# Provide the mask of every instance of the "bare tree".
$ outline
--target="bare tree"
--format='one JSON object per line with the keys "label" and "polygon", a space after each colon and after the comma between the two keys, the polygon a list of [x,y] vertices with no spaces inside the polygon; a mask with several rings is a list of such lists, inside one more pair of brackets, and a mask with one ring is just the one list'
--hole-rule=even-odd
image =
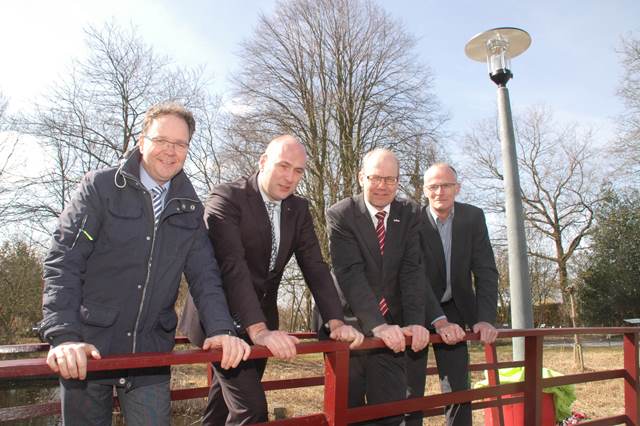
{"label": "bare tree", "polygon": [[[367,151],[377,146],[402,147],[420,141],[425,146],[437,140],[444,117],[432,92],[432,77],[429,69],[418,61],[414,54],[415,40],[407,34],[403,27],[372,1],[351,2],[346,0],[296,0],[288,2],[280,2],[273,15],[260,17],[254,35],[240,46],[241,69],[233,81],[236,102],[243,107],[242,112],[235,115],[230,130],[234,133],[235,149],[243,154],[262,152],[246,145],[248,136],[254,139],[251,143],[264,143],[277,133],[293,133],[302,139],[309,155],[307,175],[299,190],[311,200],[312,212],[326,254],[324,211],[328,205],[357,191],[357,174],[362,156]],[[411,161],[405,168],[414,173],[415,163]],[[257,158],[245,157],[254,165]]]}
{"label": "bare tree", "polygon": [[202,193],[210,186],[210,180],[219,178],[215,171],[215,157],[213,149],[218,101],[207,92],[208,81],[204,74],[204,68],[184,69],[173,65],[167,57],[157,54],[154,49],[143,41],[134,28],[123,29],[115,23],[109,23],[99,28],[90,27],[85,30],[88,57],[72,60],[68,74],[64,76],[36,103],[34,110],[22,115],[20,130],[38,139],[47,159],[39,176],[35,178],[24,177],[18,187],[22,201],[14,204],[12,214],[17,221],[28,217],[28,224],[36,231],[47,234],[52,220],[60,214],[80,178],[89,170],[116,165],[125,153],[134,146],[146,110],[155,103],[167,100],[178,100],[193,110],[199,125],[193,141],[188,168],[193,171]]}
{"label": "bare tree", "polygon": [[613,145],[612,149],[623,162],[621,170],[631,172],[630,174],[635,177],[636,183],[640,182],[640,39],[630,35],[622,40],[619,52],[624,72],[617,94],[623,99],[626,108],[625,112],[618,118],[618,125],[619,137],[617,142]]}
{"label": "bare tree", "polygon": [[[236,111],[229,124],[229,136],[225,151],[236,158],[237,168],[246,171],[254,169],[259,155],[268,141],[277,134],[290,133],[299,137],[306,147],[308,155],[307,173],[298,190],[310,200],[310,206],[323,254],[328,255],[325,216],[326,208],[337,201],[358,191],[357,175],[363,154],[376,147],[389,147],[401,154],[403,184],[410,189],[413,176],[421,174],[414,153],[433,153],[445,118],[432,91],[432,76],[430,70],[415,57],[415,41],[403,27],[373,1],[323,0],[280,1],[273,14],[260,16],[253,35],[242,44],[239,55],[241,59],[240,71],[233,78],[233,90]],[[311,299],[305,286],[305,293],[296,299],[308,311]]]}
{"label": "bare tree", "polygon": [[[535,238],[541,238],[540,243],[532,244],[534,238],[529,238],[529,255],[541,260],[551,262],[556,266],[557,284],[563,298],[568,296],[571,307],[570,316],[573,326],[577,325],[574,294],[569,275],[569,267],[572,256],[580,249],[594,222],[594,210],[601,197],[604,180],[596,173],[595,164],[597,156],[592,144],[590,131],[580,132],[576,125],[559,126],[553,122],[553,114],[545,107],[536,107],[517,118],[515,126],[521,185],[521,193],[528,233]],[[504,208],[503,193],[503,177],[499,155],[500,146],[494,123],[487,122],[481,124],[467,135],[465,149],[469,159],[466,171],[470,184],[477,189],[476,196],[480,204],[495,212],[502,212]],[[576,362],[582,365],[579,341],[576,341]]]}

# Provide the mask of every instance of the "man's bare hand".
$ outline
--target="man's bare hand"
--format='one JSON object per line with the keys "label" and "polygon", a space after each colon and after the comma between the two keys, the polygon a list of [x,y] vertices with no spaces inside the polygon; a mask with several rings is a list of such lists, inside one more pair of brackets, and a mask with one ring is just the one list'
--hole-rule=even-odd
{"label": "man's bare hand", "polygon": [[362,343],[364,339],[364,335],[358,331],[354,327],[344,324],[342,321],[336,320],[329,321],[329,325],[331,332],[329,337],[334,340],[338,341],[347,342],[351,342],[349,347],[353,349],[357,347]]}
{"label": "man's bare hand", "polygon": [[480,333],[480,339],[483,343],[488,344],[494,343],[497,337],[498,333],[495,327],[491,324],[487,322],[477,322],[473,327],[473,333]]}
{"label": "man's bare hand", "polygon": [[296,337],[292,336],[285,332],[277,330],[272,330],[264,329],[251,338],[255,345],[259,345],[266,346],[276,358],[287,360],[291,360],[295,358],[297,351],[295,345],[300,342]]}
{"label": "man's bare hand", "polygon": [[203,350],[222,349],[221,368],[226,369],[237,367],[242,360],[247,360],[251,350],[250,346],[243,340],[235,336],[227,335],[217,335],[206,339],[203,344]]}
{"label": "man's bare hand", "polygon": [[404,351],[405,347],[405,337],[403,331],[398,325],[382,324],[372,329],[373,335],[378,338],[382,339],[386,346],[390,349],[397,353]]}
{"label": "man's bare hand", "polygon": [[428,330],[424,327],[419,325],[410,325],[402,328],[403,334],[407,336],[412,336],[412,341],[411,348],[415,353],[423,349],[427,346],[429,342],[430,334]]}
{"label": "man's bare hand", "polygon": [[441,337],[444,343],[451,345],[455,344],[463,340],[465,336],[465,331],[457,324],[448,322],[445,318],[437,321],[433,324],[437,332]]}
{"label": "man's bare hand", "polygon": [[66,342],[53,347],[49,351],[46,360],[49,367],[65,379],[76,379],[85,380],[87,371],[87,356],[96,359],[100,359],[101,357],[99,352],[95,346],[84,342]]}

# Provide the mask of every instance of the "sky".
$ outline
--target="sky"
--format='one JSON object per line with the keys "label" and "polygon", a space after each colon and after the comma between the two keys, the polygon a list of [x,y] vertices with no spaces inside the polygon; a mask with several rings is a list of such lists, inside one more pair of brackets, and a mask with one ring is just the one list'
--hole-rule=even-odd
{"label": "sky", "polygon": [[[465,44],[476,34],[492,28],[508,26],[525,29],[532,37],[532,47],[512,61],[513,80],[508,84],[514,114],[534,105],[548,105],[560,121],[576,123],[594,128],[596,142],[602,145],[612,142],[615,132],[614,118],[623,112],[623,103],[615,94],[623,72],[617,52],[622,37],[632,34],[640,38],[640,0],[538,0],[502,2],[415,0],[378,0],[379,4],[394,18],[403,23],[408,33],[418,40],[415,51],[418,60],[429,66],[434,76],[434,92],[451,118],[447,126],[450,137],[447,143],[453,147],[476,122],[494,116],[496,107],[496,87],[488,78],[485,64],[469,60],[464,53]],[[72,59],[86,55],[83,38],[83,28],[113,20],[122,25],[134,25],[146,42],[178,63],[188,66],[204,65],[213,76],[214,91],[222,95],[228,93],[228,77],[241,66],[235,55],[241,42],[251,37],[260,13],[271,14],[278,4],[270,0],[150,1],[122,0],[100,1],[22,1],[0,2],[0,91],[9,98],[11,111],[26,109],[58,79],[64,77]]]}

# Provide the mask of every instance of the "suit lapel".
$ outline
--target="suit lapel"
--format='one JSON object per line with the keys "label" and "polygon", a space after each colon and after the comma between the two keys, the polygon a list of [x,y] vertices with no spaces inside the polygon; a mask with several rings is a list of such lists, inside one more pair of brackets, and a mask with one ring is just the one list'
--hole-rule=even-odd
{"label": "suit lapel", "polygon": [[391,204],[386,226],[385,245],[385,251],[388,255],[402,253],[400,246],[402,242],[399,234],[402,224],[401,220],[402,218],[402,212],[399,203],[394,199]]}
{"label": "suit lapel", "polygon": [[294,235],[293,230],[293,218],[294,212],[290,205],[289,198],[286,199],[281,202],[280,217],[280,241],[278,249],[278,254],[276,260],[276,265],[275,270],[278,271],[284,268],[283,264],[281,268],[282,259],[286,259],[286,255],[292,244],[292,240]]}
{"label": "suit lapel", "polygon": [[452,287],[454,282],[456,282],[455,278],[456,272],[457,260],[461,258],[463,254],[463,249],[465,245],[465,236],[464,221],[461,216],[462,212],[456,202],[454,205],[454,214],[452,226],[451,267],[451,279]]}
{"label": "suit lapel", "polygon": [[435,221],[428,206],[423,207],[424,211],[423,217],[426,225],[424,228],[427,235],[426,241],[429,246],[434,257],[440,274],[442,278],[441,282],[446,282],[446,264],[444,254],[444,250],[438,229]]}
{"label": "suit lapel", "polygon": [[379,266],[382,267],[382,256],[381,256],[378,242],[373,222],[364,202],[363,194],[359,194],[355,200],[356,202],[356,226],[360,233],[363,237],[366,245]]}
{"label": "suit lapel", "polygon": [[257,185],[257,173],[249,177],[247,196],[247,201],[250,206],[250,211],[253,215],[254,221],[255,224],[263,244],[263,258],[267,258],[267,263],[270,258],[271,250],[271,226],[265,204],[263,200]]}

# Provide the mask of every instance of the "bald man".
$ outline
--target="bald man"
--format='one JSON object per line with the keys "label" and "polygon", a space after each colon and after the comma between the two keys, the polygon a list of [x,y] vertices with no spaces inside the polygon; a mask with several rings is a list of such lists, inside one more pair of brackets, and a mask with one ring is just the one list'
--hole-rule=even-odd
{"label": "bald man", "polygon": [[[278,329],[277,291],[286,265],[294,254],[323,318],[328,319],[323,329],[329,337],[336,340],[350,342],[352,347],[359,345],[365,337],[352,327],[344,324],[341,306],[328,266],[323,260],[306,199],[293,195],[304,174],[307,157],[305,149],[298,139],[287,134],[272,140],[259,161],[259,171],[250,177],[214,187],[206,206],[205,217],[222,275],[222,279],[231,312],[239,328],[239,334],[251,343],[266,346],[276,358],[291,359],[296,355],[297,339]],[[266,365],[266,358],[241,363],[237,369],[225,370],[214,364],[215,372],[203,423],[207,425],[236,425],[267,421],[267,404],[261,381]],[[198,346],[202,337],[198,316],[193,303],[188,301],[179,327]]]}
{"label": "bald man", "polygon": [[[407,385],[405,371],[405,336],[413,336],[410,351],[419,352],[429,343],[429,334],[425,326],[425,280],[420,263],[420,249],[418,237],[418,207],[409,201],[396,199],[400,166],[395,155],[387,149],[376,149],[365,155],[358,179],[364,192],[336,203],[327,212],[331,257],[337,281],[346,301],[345,315],[356,318],[358,327],[367,335],[381,338],[387,348],[367,351],[355,351],[350,354],[348,403],[350,407],[401,400],[406,397]],[[369,425],[398,425],[403,423],[403,416],[394,416],[362,423]]]}

